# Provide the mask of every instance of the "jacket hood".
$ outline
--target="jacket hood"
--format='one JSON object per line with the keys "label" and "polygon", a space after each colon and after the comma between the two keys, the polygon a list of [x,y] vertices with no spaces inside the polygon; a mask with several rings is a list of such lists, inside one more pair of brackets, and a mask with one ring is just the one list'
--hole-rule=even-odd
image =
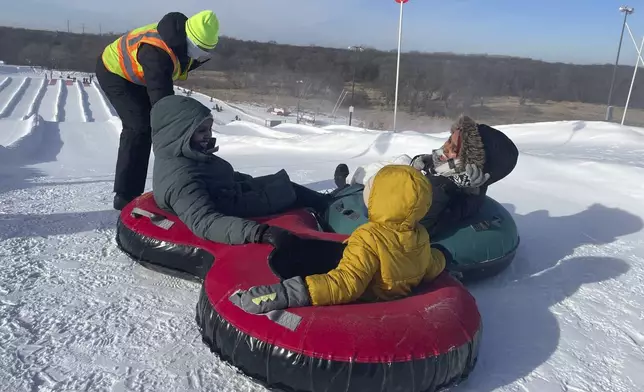
{"label": "jacket hood", "polygon": [[157,30],[166,44],[167,44],[178,57],[182,65],[183,69],[189,60],[187,53],[187,37],[185,27],[186,21],[188,20],[187,16],[179,12],[172,12],[163,16],[157,26]]}
{"label": "jacket hood", "polygon": [[513,171],[517,163],[519,152],[517,147],[509,137],[499,130],[484,124],[479,124],[478,129],[484,148],[486,157],[487,157],[484,167],[485,172],[490,174],[490,178],[485,185],[490,185],[504,178]]}
{"label": "jacket hood", "polygon": [[407,165],[390,165],[383,167],[370,181],[370,186],[364,191],[369,193],[367,203],[369,218],[371,222],[384,224],[398,230],[413,230],[427,213],[431,205],[432,197],[432,188],[430,182],[416,169]]}
{"label": "jacket hood", "polygon": [[152,107],[151,114],[152,142],[155,156],[168,158],[175,157],[182,157],[202,161],[207,160],[213,156],[195,150],[190,147],[190,139],[199,125],[212,114],[209,109],[193,98],[176,95],[170,95],[161,99]]}

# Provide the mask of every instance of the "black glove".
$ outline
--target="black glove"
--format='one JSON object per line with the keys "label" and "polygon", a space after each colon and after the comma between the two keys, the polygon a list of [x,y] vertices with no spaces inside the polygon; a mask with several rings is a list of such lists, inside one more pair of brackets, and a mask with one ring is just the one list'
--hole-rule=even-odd
{"label": "black glove", "polygon": [[247,312],[255,314],[266,313],[275,310],[280,310],[288,308],[307,306],[311,305],[311,302],[308,290],[302,278],[298,276],[283,281],[283,282],[271,285],[257,286],[251,288],[246,292],[241,295],[241,303],[240,307]]}
{"label": "black glove", "polygon": [[292,248],[300,239],[299,237],[289,231],[276,226],[261,225],[264,227],[260,228],[259,234],[258,243],[267,244],[271,245],[276,248]]}

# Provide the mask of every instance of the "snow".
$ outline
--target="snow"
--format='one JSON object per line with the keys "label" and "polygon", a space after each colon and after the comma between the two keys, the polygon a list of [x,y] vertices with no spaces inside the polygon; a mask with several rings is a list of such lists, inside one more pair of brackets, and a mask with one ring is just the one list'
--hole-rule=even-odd
{"label": "snow", "polygon": [[84,113],[83,101],[82,101],[80,88],[78,82],[68,81],[65,85],[65,90],[61,99],[65,100],[64,106],[65,110],[65,116],[64,118],[66,122],[87,122],[87,119]]}
{"label": "snow", "polygon": [[45,91],[44,95],[41,102],[39,106],[39,113],[44,120],[49,121],[56,121],[56,116],[58,104],[58,97],[60,88],[62,83],[56,79],[55,84],[51,85],[48,81]]}
{"label": "snow", "polygon": [[87,106],[88,113],[89,117],[92,121],[96,121],[101,122],[107,121],[113,116],[110,112],[109,107],[106,107],[106,104],[96,84],[93,84],[89,86],[85,86],[81,85],[85,95],[84,101]]}
{"label": "snow", "polygon": [[[0,320],[0,383],[7,391],[169,391],[266,392],[264,388],[217,359],[202,342],[193,318],[200,285],[171,278],[138,266],[117,249],[114,239],[118,213],[111,208],[113,175],[120,129],[97,86],[65,86],[60,98],[61,117],[55,122],[60,82],[47,86],[34,115],[22,120],[12,116],[0,120]],[[520,229],[521,243],[513,265],[497,277],[468,287],[476,298],[484,323],[479,362],[469,380],[453,390],[457,392],[619,392],[644,390],[644,188],[644,129],[599,122],[574,121],[498,126],[518,144],[521,154],[516,171],[488,191],[512,213]],[[222,104],[224,112],[213,112],[221,155],[240,171],[259,176],[285,168],[293,180],[319,190],[331,188],[336,164],[345,161],[353,172],[357,166],[406,154],[411,156],[437,148],[448,134],[390,133],[336,125],[319,128],[290,124],[267,129],[259,112],[251,113],[194,94],[207,105]],[[17,99],[14,110],[30,107],[43,75],[3,66],[0,72],[13,79],[0,94],[0,108],[4,107],[25,77],[31,78],[28,90]],[[89,123],[84,121],[84,110],[90,109]],[[240,114],[242,121],[230,121]]]}

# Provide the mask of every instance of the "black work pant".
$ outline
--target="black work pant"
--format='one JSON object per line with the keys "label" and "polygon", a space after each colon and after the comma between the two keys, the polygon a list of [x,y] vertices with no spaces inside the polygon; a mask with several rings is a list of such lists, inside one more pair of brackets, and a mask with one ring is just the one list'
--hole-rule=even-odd
{"label": "black work pant", "polygon": [[99,55],[96,67],[96,76],[102,89],[116,111],[122,122],[122,128],[115,171],[114,192],[128,198],[133,198],[142,194],[144,190],[151,150],[151,137],[150,116],[151,106],[146,87],[134,84],[119,76],[107,71]]}

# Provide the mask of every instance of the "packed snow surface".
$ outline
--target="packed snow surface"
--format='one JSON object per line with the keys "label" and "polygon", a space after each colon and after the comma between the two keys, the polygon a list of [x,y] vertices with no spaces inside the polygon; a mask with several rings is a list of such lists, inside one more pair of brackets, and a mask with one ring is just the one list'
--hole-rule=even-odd
{"label": "packed snow surface", "polygon": [[[70,83],[43,84],[43,74],[24,67],[0,66],[0,109],[8,107],[0,121],[0,376],[2,391],[169,391],[257,392],[267,390],[216,358],[202,342],[194,319],[199,286],[144,269],[118,250],[114,238],[118,212],[111,209],[113,176],[120,128],[98,86]],[[484,321],[483,338],[478,365],[468,381],[453,390],[460,392],[506,391],[511,392],[619,392],[644,390],[644,164],[644,130],[604,123],[579,121],[499,126],[520,147],[521,155],[515,171],[488,191],[514,215],[522,240],[512,267],[493,279],[468,287],[475,296]],[[220,154],[240,171],[258,176],[285,168],[293,180],[319,190],[331,188],[334,167],[344,161],[353,171],[357,166],[402,154],[415,155],[438,147],[448,133],[382,132],[336,125],[320,128],[288,124],[266,129],[264,118],[224,105],[224,112],[214,112]],[[196,97],[213,107],[209,98]]]}

